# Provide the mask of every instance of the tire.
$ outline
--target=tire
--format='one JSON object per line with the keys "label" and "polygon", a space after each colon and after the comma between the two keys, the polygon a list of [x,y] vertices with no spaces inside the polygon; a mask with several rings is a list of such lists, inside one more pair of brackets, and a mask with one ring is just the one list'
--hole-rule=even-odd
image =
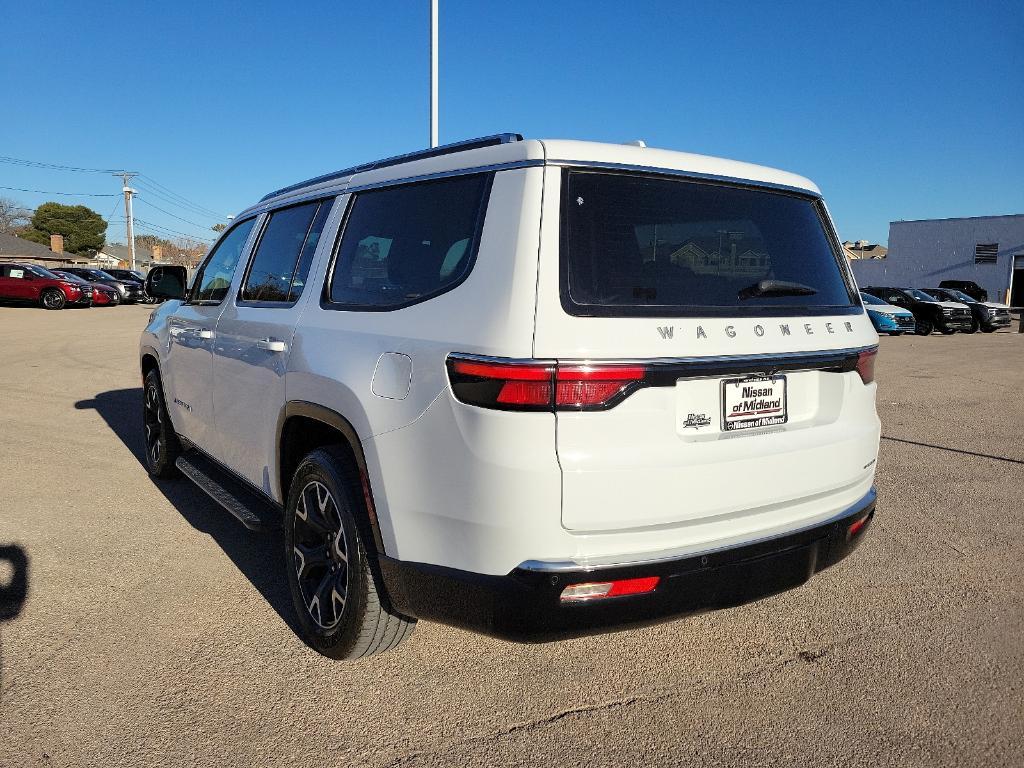
{"label": "tire", "polygon": [[980,329],[980,322],[976,319],[972,318],[971,327],[962,331],[963,333],[972,334],[977,333]]}
{"label": "tire", "polygon": [[58,289],[51,288],[43,291],[40,296],[40,303],[45,309],[52,310],[60,310],[65,307],[67,300],[63,292]]}
{"label": "tire", "polygon": [[981,330],[985,333],[993,333],[999,330],[995,327],[982,327]]}
{"label": "tire", "polygon": [[928,320],[917,320],[914,333],[920,336],[927,336],[931,334],[934,329],[933,324]]}
{"label": "tire", "polygon": [[180,472],[174,463],[181,453],[181,445],[171,423],[166,409],[159,372],[154,368],[144,378],[143,433],[147,470],[151,476],[159,478],[171,478],[180,476]]}
{"label": "tire", "polygon": [[285,514],[285,553],[289,585],[303,641],[322,655],[339,660],[353,660],[381,653],[397,646],[412,633],[416,621],[387,610],[377,591],[366,550],[356,523],[356,515],[365,515],[360,478],[351,461],[338,446],[330,446],[313,451],[302,460],[291,482]]}

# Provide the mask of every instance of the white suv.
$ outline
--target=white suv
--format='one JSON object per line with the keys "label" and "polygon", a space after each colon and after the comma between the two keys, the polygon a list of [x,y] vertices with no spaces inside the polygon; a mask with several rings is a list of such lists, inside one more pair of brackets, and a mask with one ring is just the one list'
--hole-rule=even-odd
{"label": "white suv", "polygon": [[879,431],[872,371],[878,343],[817,187],[800,176],[739,162],[636,146],[537,140],[501,134],[341,171],[274,192],[236,217],[186,288],[183,268],[155,268],[148,277],[149,294],[174,299],[156,309],[141,338],[147,450],[152,475],[187,474],[250,528],[283,523],[289,581],[305,641],[325,655],[350,659],[394,647],[421,617],[513,640],[538,641],[622,628],[742,603],[794,587],[852,551],[872,517]]}

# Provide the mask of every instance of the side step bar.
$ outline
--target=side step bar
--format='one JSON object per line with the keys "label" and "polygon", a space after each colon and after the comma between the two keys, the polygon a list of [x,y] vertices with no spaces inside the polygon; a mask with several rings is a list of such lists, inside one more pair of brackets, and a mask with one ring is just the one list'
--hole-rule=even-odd
{"label": "side step bar", "polygon": [[210,460],[193,450],[178,457],[175,463],[179,470],[231,514],[248,529],[255,531],[266,531],[280,528],[282,516],[280,509],[266,498],[240,480],[235,478]]}

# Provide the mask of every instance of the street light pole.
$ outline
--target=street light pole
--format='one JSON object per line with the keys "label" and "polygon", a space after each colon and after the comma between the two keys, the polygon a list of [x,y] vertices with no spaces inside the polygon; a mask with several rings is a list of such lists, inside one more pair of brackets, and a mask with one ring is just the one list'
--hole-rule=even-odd
{"label": "street light pole", "polygon": [[438,0],[430,0],[430,148],[438,146]]}

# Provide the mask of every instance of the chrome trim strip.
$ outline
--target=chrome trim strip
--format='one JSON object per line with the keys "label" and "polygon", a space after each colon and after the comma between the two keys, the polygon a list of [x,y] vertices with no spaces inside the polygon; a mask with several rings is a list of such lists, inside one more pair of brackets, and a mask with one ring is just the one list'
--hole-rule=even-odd
{"label": "chrome trim strip", "polygon": [[690,552],[675,550],[659,552],[633,560],[624,560],[622,555],[597,558],[581,562],[571,560],[559,561],[546,561],[528,560],[518,566],[519,570],[548,573],[557,573],[571,571],[593,572],[600,569],[651,565],[709,555],[731,549],[737,549],[791,536],[813,529],[830,525],[874,503],[877,497],[877,493],[874,486],[855,503],[846,507],[839,512],[822,521],[778,534],[739,543]]}
{"label": "chrome trim strip", "polygon": [[805,188],[748,178],[719,175],[686,170],[598,161],[585,161],[548,158],[546,165],[573,168],[587,168],[615,170],[630,172],[673,176],[745,186],[762,187],[799,194],[821,200],[821,193]]}

